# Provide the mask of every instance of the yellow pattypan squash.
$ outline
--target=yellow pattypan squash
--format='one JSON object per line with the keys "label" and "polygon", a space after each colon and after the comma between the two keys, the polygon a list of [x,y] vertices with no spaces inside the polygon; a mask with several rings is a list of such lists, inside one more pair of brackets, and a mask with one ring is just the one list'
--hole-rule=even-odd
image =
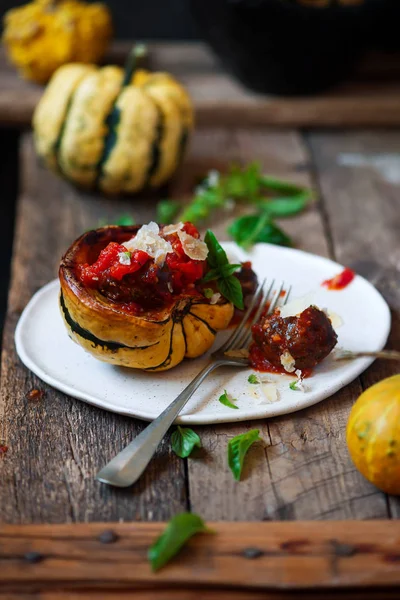
{"label": "yellow pattypan squash", "polygon": [[388,494],[400,495],[400,374],[385,379],[374,385],[363,392],[354,405],[350,414],[347,427],[347,444],[352,459],[356,467],[369,481]]}
{"label": "yellow pattypan squash", "polygon": [[76,0],[36,0],[28,4],[9,10],[4,17],[4,27],[3,40],[12,61],[24,78],[41,83],[46,83],[58,67],[70,62],[96,63],[102,58],[112,36],[112,23],[109,11],[103,3],[90,4]]}

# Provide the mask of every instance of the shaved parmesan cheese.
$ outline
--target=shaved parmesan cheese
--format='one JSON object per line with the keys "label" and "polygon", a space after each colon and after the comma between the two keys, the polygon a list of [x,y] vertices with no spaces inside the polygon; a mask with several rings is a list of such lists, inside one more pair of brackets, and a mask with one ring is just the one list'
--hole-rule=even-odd
{"label": "shaved parmesan cheese", "polygon": [[305,392],[309,389],[308,388],[304,383],[302,371],[298,369],[296,369],[295,372],[297,379],[295,383],[296,385],[296,389],[300,391]]}
{"label": "shaved parmesan cheese", "polygon": [[131,263],[131,252],[127,251],[125,252],[120,252],[118,255],[118,260],[120,264],[126,265],[130,265]]}
{"label": "shaved parmesan cheese", "polygon": [[162,231],[163,235],[170,235],[176,233],[183,228],[184,224],[182,222],[178,222],[180,223],[164,226]]}
{"label": "shaved parmesan cheese", "polygon": [[328,309],[324,308],[323,311],[328,317],[330,319],[332,326],[335,330],[339,328],[344,324],[343,320],[340,315],[339,315]]}
{"label": "shaved parmesan cheese", "polygon": [[295,360],[291,354],[287,351],[286,351],[280,356],[280,361],[282,365],[285,370],[286,371],[290,373],[295,371]]}
{"label": "shaved parmesan cheese", "polygon": [[287,304],[280,308],[280,316],[283,318],[295,316],[299,315],[301,313],[313,303],[313,299],[314,295],[313,293],[309,293],[302,297],[296,298],[292,301],[287,303]]}
{"label": "shaved parmesan cheese", "polygon": [[130,251],[139,250],[146,252],[149,256],[153,258],[158,267],[162,267],[165,261],[165,258],[168,253],[173,251],[171,244],[159,236],[159,228],[157,224],[153,222],[150,223],[141,227],[137,232],[136,236],[122,244]]}
{"label": "shaved parmesan cheese", "polygon": [[186,255],[193,260],[206,260],[208,253],[208,249],[206,243],[200,240],[195,238],[189,234],[182,230],[178,230],[178,236],[182,244],[183,249]]}
{"label": "shaved parmesan cheese", "polygon": [[263,383],[261,386],[263,394],[268,402],[275,402],[279,399],[277,386],[273,383]]}
{"label": "shaved parmesan cheese", "polygon": [[210,300],[210,304],[213,305],[217,303],[220,299],[221,298],[221,294],[219,293],[215,293],[211,296]]}

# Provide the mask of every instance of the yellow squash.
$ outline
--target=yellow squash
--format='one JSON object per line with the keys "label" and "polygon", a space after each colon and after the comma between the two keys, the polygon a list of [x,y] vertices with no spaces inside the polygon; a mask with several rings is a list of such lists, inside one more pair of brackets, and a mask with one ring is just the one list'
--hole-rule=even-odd
{"label": "yellow squash", "polygon": [[72,62],[96,63],[102,58],[112,36],[112,24],[110,12],[104,3],[86,3],[79,0],[35,0],[31,3],[10,10],[5,14],[3,40],[11,59],[24,78],[45,84],[60,65]]}
{"label": "yellow squash", "polygon": [[353,407],[347,424],[347,444],[352,459],[357,468],[369,481],[388,494],[400,495],[400,375],[396,375],[381,381],[363,392]]}
{"label": "yellow squash", "polygon": [[115,65],[98,68],[93,65],[71,64],[60,68],[52,78],[34,113],[33,122],[36,150],[47,166],[83,188],[98,189],[108,194],[135,193],[145,187],[156,187],[162,185],[172,176],[182,157],[188,136],[193,126],[193,114],[191,102],[184,88],[167,73],[152,73],[142,70],[136,71],[136,60],[142,48],[137,47],[131,56],[125,71]]}
{"label": "yellow squash", "polygon": [[170,369],[178,364],[185,358],[194,358],[206,352],[214,342],[216,332],[227,327],[233,315],[233,305],[222,298],[215,304],[211,305],[207,299],[188,295],[180,295],[172,306],[167,306],[161,310],[150,310],[139,316],[127,313],[96,290],[86,288],[76,276],[76,265],[84,263],[92,263],[97,257],[100,251],[111,241],[121,243],[128,240],[136,233],[140,226],[121,227],[116,225],[85,233],[69,249],[62,260],[59,272],[61,286],[60,299],[61,312],[70,337],[98,359],[117,365],[153,371],[161,371]]}

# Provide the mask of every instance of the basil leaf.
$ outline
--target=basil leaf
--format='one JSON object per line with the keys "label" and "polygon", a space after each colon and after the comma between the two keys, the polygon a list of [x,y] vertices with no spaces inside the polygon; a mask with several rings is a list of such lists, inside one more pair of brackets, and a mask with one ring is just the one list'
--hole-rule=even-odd
{"label": "basil leaf", "polygon": [[224,181],[225,185],[225,190],[227,197],[231,197],[244,200],[248,202],[252,202],[260,187],[260,165],[257,163],[252,163],[248,165],[248,167],[243,169],[238,166],[232,166]]}
{"label": "basil leaf", "polygon": [[178,426],[176,430],[172,433],[171,438],[171,444],[172,448],[176,455],[182,458],[186,458],[190,455],[193,450],[195,446],[201,447],[201,441],[199,435],[189,428],[183,428]]}
{"label": "basil leaf", "polygon": [[257,441],[262,441],[259,435],[259,429],[255,429],[247,432],[248,433],[241,434],[231,439],[228,444],[228,464],[236,481],[240,481],[244,460],[246,454],[251,445]]}
{"label": "basil leaf", "polygon": [[294,381],[289,384],[290,389],[294,391],[299,391],[297,385],[297,381]]}
{"label": "basil leaf", "polygon": [[220,276],[226,278],[224,277],[229,277],[235,272],[241,269],[242,265],[240,264],[226,264],[228,265],[223,265],[219,267]]}
{"label": "basil leaf", "polygon": [[232,236],[238,245],[242,246],[243,248],[247,248],[256,243],[263,229],[270,221],[269,215],[268,215],[266,211],[252,215],[247,215],[240,217],[233,222],[229,228],[228,231]]}
{"label": "basil leaf", "polygon": [[156,219],[157,223],[163,224],[167,225],[173,223],[174,220],[179,210],[181,205],[178,201],[166,199],[158,202],[156,210]]}
{"label": "basil leaf", "polygon": [[224,405],[230,408],[234,409],[238,409],[239,407],[234,404],[229,400],[228,395],[226,390],[224,390],[224,392],[219,398],[219,402]]}
{"label": "basil leaf", "polygon": [[266,211],[271,218],[280,218],[294,215],[302,211],[306,206],[310,197],[308,194],[284,198],[279,198],[268,200],[264,200],[258,203],[258,205],[261,209]]}
{"label": "basil leaf", "polygon": [[203,282],[207,282],[218,279],[219,277],[219,273],[218,269],[213,268],[215,269],[210,269],[203,278],[202,280]]}
{"label": "basil leaf", "polygon": [[156,571],[162,567],[172,559],[192,536],[199,532],[210,533],[214,533],[207,528],[201,517],[195,514],[186,512],[177,515],[170,520],[163,532],[148,550],[148,557],[152,570]]}
{"label": "basil leaf", "polygon": [[267,176],[261,176],[259,180],[260,186],[273,191],[288,195],[295,195],[300,194],[304,192],[311,193],[305,188],[296,184],[295,184],[277,179],[273,177]]}
{"label": "basil leaf", "polygon": [[212,231],[208,229],[205,235],[204,240],[207,246],[209,252],[208,253],[207,260],[210,266],[217,269],[222,266],[229,264],[229,262],[225,251],[219,243],[217,239]]}
{"label": "basil leaf", "polygon": [[216,279],[228,277],[241,268],[241,264],[225,264],[227,265],[222,265],[218,268],[214,269],[210,269],[203,278],[203,282],[211,281]]}
{"label": "basil leaf", "polygon": [[243,293],[241,285],[238,279],[234,276],[230,276],[225,278],[224,278],[217,281],[217,286],[220,293],[228,300],[234,304],[239,309],[243,310],[244,306],[243,297]]}
{"label": "basil leaf", "polygon": [[247,248],[255,243],[262,242],[285,246],[291,246],[291,239],[276,225],[271,221],[267,212],[257,214],[244,216],[237,219],[233,222],[228,231],[238,245]]}
{"label": "basil leaf", "polygon": [[260,383],[256,375],[254,374],[250,374],[248,378],[248,382],[251,384],[258,384]]}

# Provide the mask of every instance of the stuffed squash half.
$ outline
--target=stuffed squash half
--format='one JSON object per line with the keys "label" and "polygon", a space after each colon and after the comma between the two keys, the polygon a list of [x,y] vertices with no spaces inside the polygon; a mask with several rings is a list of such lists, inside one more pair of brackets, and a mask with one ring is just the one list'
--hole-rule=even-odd
{"label": "stuffed squash half", "polygon": [[[153,371],[167,370],[177,365],[185,358],[194,358],[206,352],[214,342],[216,332],[227,327],[233,315],[234,305],[218,291],[218,283],[214,277],[207,277],[214,265],[210,259],[208,245],[202,241],[196,227],[189,222],[165,226],[150,223],[142,226],[110,226],[83,234],[67,251],[61,262],[59,273],[61,285],[60,302],[61,312],[70,337],[98,359],[118,365]],[[240,284],[240,272],[235,280]]]}

